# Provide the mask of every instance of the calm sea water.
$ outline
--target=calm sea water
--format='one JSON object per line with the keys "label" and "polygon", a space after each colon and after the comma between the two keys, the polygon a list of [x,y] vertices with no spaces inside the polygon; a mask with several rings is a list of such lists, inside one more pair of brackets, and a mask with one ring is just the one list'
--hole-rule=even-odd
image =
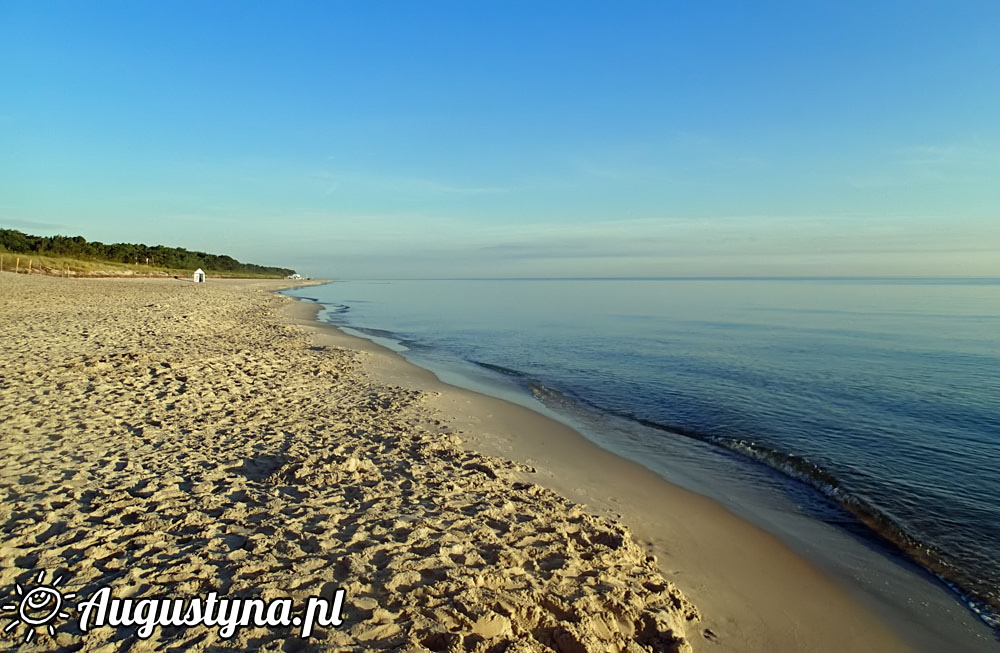
{"label": "calm sea water", "polygon": [[771,280],[581,279],[577,280],[436,280],[338,283],[290,292],[322,302],[326,319],[387,343],[428,367],[454,370],[475,382],[529,391],[551,408],[584,419],[606,439],[601,443],[645,462],[685,440],[768,472],[742,475],[746,484],[784,483],[791,500],[814,519],[874,535],[945,581],[986,623],[1000,627],[1000,293],[1000,280]]}

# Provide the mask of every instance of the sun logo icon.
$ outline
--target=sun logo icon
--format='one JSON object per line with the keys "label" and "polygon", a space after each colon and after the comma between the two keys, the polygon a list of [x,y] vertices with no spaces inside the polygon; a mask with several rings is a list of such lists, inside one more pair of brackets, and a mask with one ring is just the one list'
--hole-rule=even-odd
{"label": "sun logo icon", "polygon": [[41,570],[34,581],[39,585],[26,592],[22,586],[15,582],[15,590],[20,599],[18,603],[2,605],[3,612],[16,612],[14,619],[2,630],[5,634],[11,632],[21,623],[27,624],[28,628],[24,643],[30,642],[35,633],[36,627],[45,626],[50,637],[54,637],[56,629],[52,623],[56,618],[69,619],[70,614],[62,610],[65,601],[76,597],[75,593],[62,594],[58,587],[63,580],[64,576],[56,576],[49,586],[44,584],[45,571]]}

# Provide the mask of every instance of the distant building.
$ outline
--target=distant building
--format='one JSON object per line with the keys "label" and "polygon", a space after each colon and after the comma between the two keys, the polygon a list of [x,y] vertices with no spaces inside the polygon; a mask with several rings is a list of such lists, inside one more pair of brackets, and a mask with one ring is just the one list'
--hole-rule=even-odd
{"label": "distant building", "polygon": [[302,276],[297,273],[293,273],[287,277],[287,279],[296,280],[301,280]]}
{"label": "distant building", "polygon": [[204,271],[199,268],[194,272],[193,277],[193,281],[196,283],[202,283],[206,281],[206,276]]}

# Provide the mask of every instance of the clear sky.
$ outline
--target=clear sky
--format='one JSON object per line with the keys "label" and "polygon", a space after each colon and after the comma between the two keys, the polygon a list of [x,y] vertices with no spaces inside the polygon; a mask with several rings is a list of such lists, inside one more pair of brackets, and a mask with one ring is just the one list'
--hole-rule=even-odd
{"label": "clear sky", "polygon": [[88,239],[182,246],[324,277],[871,275],[1000,276],[1000,3],[993,0],[881,1],[548,2],[541,0],[490,2],[61,2],[0,0],[0,225],[40,235],[82,235]]}

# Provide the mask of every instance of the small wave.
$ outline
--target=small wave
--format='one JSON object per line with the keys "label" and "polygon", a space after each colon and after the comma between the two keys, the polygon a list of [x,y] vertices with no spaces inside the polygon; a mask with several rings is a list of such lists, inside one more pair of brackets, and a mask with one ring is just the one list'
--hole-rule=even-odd
{"label": "small wave", "polygon": [[517,370],[489,363],[478,361],[471,361],[477,366],[509,376],[521,379],[526,379],[527,375]]}
{"label": "small wave", "polygon": [[390,331],[380,329],[363,327],[351,326],[350,328],[357,332],[361,333],[365,335],[393,340],[399,340],[400,336]]}
{"label": "small wave", "polygon": [[[528,387],[536,398],[555,409],[570,410],[584,405],[602,413],[614,415],[669,434],[682,436],[715,445],[776,471],[817,491],[845,510],[866,528],[942,581],[984,622],[995,629],[1000,630],[1000,597],[990,585],[949,561],[945,553],[933,545],[922,541],[889,515],[864,498],[853,493],[831,472],[803,457],[779,451],[750,440],[708,434],[677,425],[670,425],[618,411],[607,409],[584,399],[570,395],[528,378]],[[518,371],[491,365],[482,365],[526,380],[528,376]]]}
{"label": "small wave", "polygon": [[717,445],[779,472],[789,478],[803,483],[818,491],[844,509],[875,534],[942,581],[957,594],[979,618],[992,627],[1000,630],[1000,599],[989,586],[984,586],[966,571],[949,562],[945,553],[933,545],[922,541],[894,519],[864,498],[850,492],[834,474],[803,457],[775,450],[753,441],[706,434],[627,415],[620,415],[649,427]]}

